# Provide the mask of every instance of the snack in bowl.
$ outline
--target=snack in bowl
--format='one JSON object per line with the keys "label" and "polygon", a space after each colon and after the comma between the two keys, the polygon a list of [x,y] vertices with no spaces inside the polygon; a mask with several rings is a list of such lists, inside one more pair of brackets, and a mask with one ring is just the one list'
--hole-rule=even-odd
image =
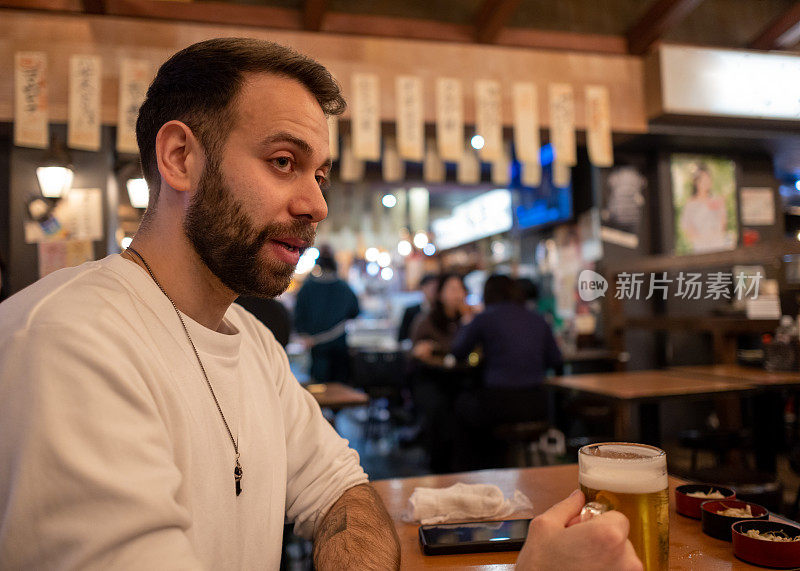
{"label": "snack in bowl", "polygon": [[702,531],[712,537],[731,542],[731,525],[735,522],[742,520],[750,521],[757,520],[767,520],[770,512],[762,506],[756,504],[734,499],[735,500],[717,500],[705,501],[701,507]]}
{"label": "snack in bowl", "polygon": [[687,484],[676,487],[675,491],[675,497],[676,511],[681,515],[695,519],[701,519],[701,506],[705,501],[720,499],[730,500],[735,498],[735,494],[734,490],[720,486],[711,484]]}
{"label": "snack in bowl", "polygon": [[775,521],[750,521],[738,521],[732,525],[733,554],[740,559],[757,565],[778,568],[795,568],[800,567],[800,528],[788,524]]}

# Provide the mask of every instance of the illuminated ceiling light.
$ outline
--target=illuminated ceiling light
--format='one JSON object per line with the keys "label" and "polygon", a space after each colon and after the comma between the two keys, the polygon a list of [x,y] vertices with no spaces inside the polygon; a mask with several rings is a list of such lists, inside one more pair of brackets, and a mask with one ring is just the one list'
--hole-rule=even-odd
{"label": "illuminated ceiling light", "polygon": [[390,267],[386,267],[381,270],[381,277],[383,280],[388,281],[392,279],[393,275],[393,271]]}
{"label": "illuminated ceiling light", "polygon": [[470,143],[474,150],[478,150],[482,149],[485,144],[484,138],[480,135],[475,134],[471,139]]}
{"label": "illuminated ceiling light", "polygon": [[149,189],[144,178],[135,178],[127,180],[126,184],[127,190],[131,206],[135,208],[145,208],[148,206],[149,198]]}
{"label": "illuminated ceiling light", "polygon": [[376,262],[380,253],[378,249],[374,247],[371,247],[366,250],[365,255],[365,259],[369,262]]}
{"label": "illuminated ceiling light", "polygon": [[412,251],[412,247],[411,243],[407,240],[401,240],[398,244],[397,249],[398,253],[402,256],[406,256],[410,255]]}
{"label": "illuminated ceiling light", "polygon": [[65,195],[71,188],[74,175],[72,169],[71,158],[68,151],[58,139],[53,137],[44,158],[41,162],[41,166],[36,169],[36,173],[42,195],[49,198],[58,198]]}
{"label": "illuminated ceiling light", "polygon": [[414,245],[418,248],[423,248],[428,242],[428,235],[424,232],[419,232],[414,236],[413,241]]}
{"label": "illuminated ceiling light", "polygon": [[382,199],[382,204],[387,208],[393,208],[397,203],[397,198],[392,194],[385,194]]}
{"label": "illuminated ceiling light", "polygon": [[379,273],[381,269],[379,265],[375,262],[371,262],[367,264],[366,269],[367,273],[371,276],[375,276]]}
{"label": "illuminated ceiling light", "polygon": [[66,194],[72,186],[73,176],[73,171],[67,167],[59,166],[50,166],[46,167],[37,167],[36,174],[43,197],[54,198],[58,198]]}
{"label": "illuminated ceiling light", "polygon": [[799,192],[800,190],[800,179],[798,179],[795,183],[795,187]]}
{"label": "illuminated ceiling light", "polygon": [[423,248],[423,253],[428,256],[432,256],[436,253],[436,248],[434,244],[430,243],[427,243]]}

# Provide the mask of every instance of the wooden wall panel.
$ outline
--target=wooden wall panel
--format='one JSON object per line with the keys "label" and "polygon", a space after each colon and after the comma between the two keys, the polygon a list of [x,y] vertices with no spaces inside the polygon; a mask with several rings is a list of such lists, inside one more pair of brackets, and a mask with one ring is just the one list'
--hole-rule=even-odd
{"label": "wooden wall panel", "polygon": [[[426,123],[434,120],[434,80],[441,76],[460,78],[464,81],[466,121],[472,124],[474,116],[473,82],[478,79],[495,79],[503,84],[503,121],[510,126],[512,117],[511,86],[514,81],[533,81],[543,90],[549,82],[567,82],[573,84],[576,93],[583,93],[586,84],[607,85],[611,95],[613,131],[621,133],[643,133],[647,131],[644,97],[642,59],[634,56],[575,53],[464,44],[391,39],[187,23],[159,22],[117,17],[56,15],[0,9],[0,121],[10,121],[13,116],[13,53],[22,50],[38,50],[48,53],[51,122],[63,122],[66,118],[68,56],[75,54],[99,54],[103,59],[103,120],[105,124],[115,124],[117,112],[119,62],[124,57],[147,59],[157,66],[174,52],[196,41],[219,36],[248,36],[271,40],[291,46],[318,59],[338,78],[347,95],[351,75],[356,72],[377,73],[381,82],[381,115],[384,121],[393,121],[395,106],[395,76],[403,74],[419,75],[424,81]],[[577,128],[584,127],[583,97],[576,100]],[[547,109],[543,102],[541,112],[543,128],[549,124]]]}

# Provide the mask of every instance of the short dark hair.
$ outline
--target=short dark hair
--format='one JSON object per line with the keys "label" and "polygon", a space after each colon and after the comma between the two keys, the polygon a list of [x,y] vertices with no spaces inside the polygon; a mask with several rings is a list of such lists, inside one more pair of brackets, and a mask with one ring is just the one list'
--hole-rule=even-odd
{"label": "short dark hair", "polygon": [[150,191],[150,208],[155,205],[160,187],[160,180],[155,153],[156,135],[163,125],[172,120],[182,121],[191,129],[209,155],[218,157],[235,119],[232,103],[241,90],[247,73],[269,73],[297,80],[315,97],[326,115],[340,115],[346,107],[339,84],[325,67],[314,60],[287,47],[263,40],[236,37],[211,39],[194,44],[176,53],[163,64],[148,89],[146,97],[139,111],[136,128],[142,170]]}
{"label": "short dark hair", "polygon": [[519,302],[521,297],[515,281],[507,275],[493,274],[486,281],[484,285],[483,301],[485,305],[507,302]]}

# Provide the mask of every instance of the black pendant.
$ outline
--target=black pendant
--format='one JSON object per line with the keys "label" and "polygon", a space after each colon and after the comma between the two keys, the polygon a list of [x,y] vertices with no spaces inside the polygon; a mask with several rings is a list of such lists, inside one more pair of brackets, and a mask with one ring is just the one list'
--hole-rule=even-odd
{"label": "black pendant", "polygon": [[243,471],[238,459],[237,457],[235,468],[234,467],[235,488],[236,496],[240,495],[242,491],[241,482]]}

